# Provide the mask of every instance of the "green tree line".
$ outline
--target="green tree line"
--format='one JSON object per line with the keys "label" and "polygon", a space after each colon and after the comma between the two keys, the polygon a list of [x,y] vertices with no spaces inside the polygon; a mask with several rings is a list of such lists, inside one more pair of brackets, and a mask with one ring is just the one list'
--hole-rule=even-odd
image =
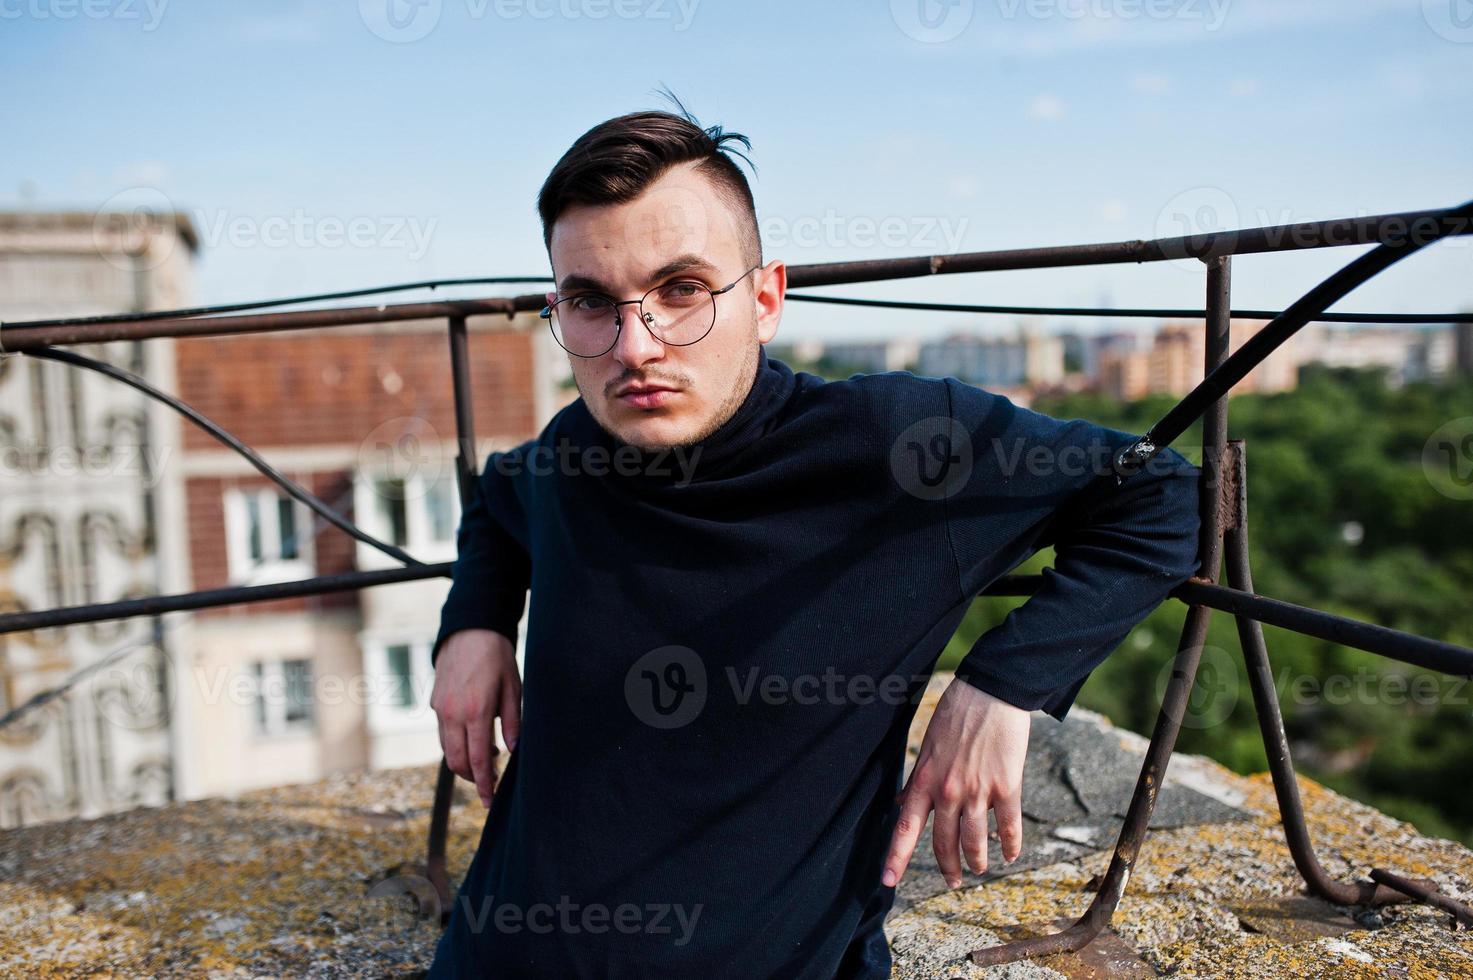
{"label": "green tree line", "polygon": [[[1440,640],[1473,647],[1473,501],[1438,486],[1423,464],[1424,449],[1437,431],[1473,434],[1473,378],[1391,385],[1378,369],[1334,369],[1308,364],[1292,392],[1232,396],[1228,437],[1245,441],[1249,533],[1255,592]],[[1273,627],[1263,628],[1297,769],[1312,778],[1417,826],[1420,831],[1473,844],[1473,796],[1466,781],[1473,772],[1473,683]],[[1202,671],[1177,749],[1210,756],[1241,773],[1263,772],[1267,766],[1232,616],[1217,611],[1212,617]],[[1134,731],[1150,734],[1187,607],[1173,598],[1144,620],[1087,682],[1077,702]],[[1096,394],[1037,400],[1033,408],[1059,418],[1083,418],[1131,432],[1142,433],[1176,402],[1172,397],[1154,396],[1127,404]],[[951,666],[1021,599],[980,597],[943,655],[942,666]],[[1201,463],[1200,422],[1172,445],[1194,462]],[[1017,570],[1036,571],[1053,559],[1046,549]],[[1473,455],[1450,462],[1467,481]]]}

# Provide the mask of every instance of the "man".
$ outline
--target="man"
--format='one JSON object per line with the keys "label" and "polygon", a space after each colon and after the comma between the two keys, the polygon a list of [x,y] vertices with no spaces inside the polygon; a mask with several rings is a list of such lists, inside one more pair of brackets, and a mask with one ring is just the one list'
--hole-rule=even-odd
{"label": "man", "polygon": [[[430,976],[687,977],[889,977],[891,962],[882,922],[930,813],[937,861],[952,887],[987,865],[988,810],[993,811],[1005,860],[1021,851],[1021,779],[1032,709],[1063,717],[1088,674],[1197,564],[1197,468],[1168,449],[1099,501],[1071,507],[1134,436],[1079,420],[1059,421],[957,380],[891,372],[826,383],[766,355],[784,309],[785,264],[763,261],[751,191],[726,144],[746,139],[668,112],[642,112],[606,121],[580,138],[559,161],[540,192],[539,209],[556,286],[543,313],[568,355],[581,397],[557,413],[538,437],[489,458],[458,532],[459,555],[435,647],[434,706],[449,767],[474,783],[490,811]],[[928,675],[976,593],[1048,543],[1057,556],[1040,589],[974,645],[941,699],[901,797],[906,734]],[[523,686],[513,652],[528,587],[531,593]],[[511,755],[493,794],[496,717]]]}

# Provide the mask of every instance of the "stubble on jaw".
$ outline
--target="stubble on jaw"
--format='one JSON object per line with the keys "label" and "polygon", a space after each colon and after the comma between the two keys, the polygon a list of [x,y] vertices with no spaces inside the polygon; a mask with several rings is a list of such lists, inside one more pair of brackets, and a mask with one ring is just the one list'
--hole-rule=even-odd
{"label": "stubble on jaw", "polygon": [[646,452],[689,449],[704,441],[731,418],[744,402],[755,380],[756,371],[759,360],[758,347],[754,343],[748,350],[742,376],[747,380],[730,388],[719,408],[695,434],[677,443],[669,444],[643,444],[624,440],[591,407],[595,402],[589,399],[581,384],[574,375],[579,391],[595,420],[615,440]]}

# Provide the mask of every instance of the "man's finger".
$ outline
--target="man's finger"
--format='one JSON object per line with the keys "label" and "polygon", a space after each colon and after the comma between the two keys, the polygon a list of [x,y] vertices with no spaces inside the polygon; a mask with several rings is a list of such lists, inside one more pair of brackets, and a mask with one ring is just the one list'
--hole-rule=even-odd
{"label": "man's finger", "polygon": [[1021,799],[1020,794],[993,800],[993,809],[996,819],[1004,862],[1011,862],[1018,857],[1022,849],[1022,828]]}
{"label": "man's finger", "polygon": [[441,724],[441,742],[447,764],[456,775],[469,780],[472,776],[468,763],[464,728],[455,723]]}
{"label": "man's finger", "polygon": [[931,807],[930,799],[924,792],[909,788],[904,795],[901,809],[885,864],[882,880],[885,886],[892,887],[896,885],[906,869],[923,830]]}
{"label": "man's finger", "polygon": [[961,865],[959,855],[959,822],[961,814],[960,807],[953,803],[943,802],[935,808],[933,823],[933,851],[936,857],[939,869],[950,888],[957,888],[961,882]]}
{"label": "man's finger", "polygon": [[483,805],[489,807],[494,781],[493,757],[498,751],[492,739],[491,718],[489,710],[472,718],[466,727],[467,751],[477,790]]}
{"label": "man's finger", "polygon": [[960,828],[961,849],[969,868],[976,874],[983,874],[988,868],[988,829],[987,812],[985,803],[980,806],[974,805],[966,807],[961,815]]}

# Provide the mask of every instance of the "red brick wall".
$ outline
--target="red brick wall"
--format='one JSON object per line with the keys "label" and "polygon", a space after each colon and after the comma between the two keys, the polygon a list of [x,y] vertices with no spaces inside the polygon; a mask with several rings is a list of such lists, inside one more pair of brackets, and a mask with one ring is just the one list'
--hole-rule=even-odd
{"label": "red brick wall", "polygon": [[[443,439],[454,439],[455,429],[448,340],[444,331],[364,334],[339,329],[180,339],[176,343],[180,397],[253,447],[335,443],[357,445],[380,423],[410,415],[426,420]],[[475,427],[478,435],[511,434],[527,439],[533,435],[532,338],[523,332],[474,332],[469,337]],[[192,424],[184,430],[185,450],[220,448],[220,444]],[[391,370],[399,377],[397,391],[384,384]]]}
{"label": "red brick wall", "polygon": [[[423,420],[437,438],[454,439],[455,424],[448,340],[443,330],[369,334],[340,330],[179,339],[176,344],[180,397],[255,449],[324,445],[350,451],[355,459],[365,439],[386,421],[407,417]],[[524,439],[535,435],[532,387],[532,338],[523,333],[474,331],[469,335],[476,434]],[[227,487],[253,488],[271,484],[255,472],[242,476],[188,478],[185,487],[193,589],[209,589],[229,585],[223,495]],[[332,505],[352,520],[351,471],[342,468],[342,459],[325,461],[321,470],[290,469],[286,474]],[[330,526],[313,536],[315,575],[353,570],[355,542],[345,533]],[[202,613],[210,615],[351,608],[358,603],[355,591],[253,604]],[[226,448],[194,425],[183,428],[185,453],[222,451]]]}
{"label": "red brick wall", "polygon": [[[231,585],[229,574],[223,497],[227,488],[253,489],[276,486],[262,475],[237,477],[197,477],[186,480],[187,515],[193,578],[192,589],[211,589]],[[327,525],[313,536],[310,546],[313,554],[313,574],[324,575],[353,570],[356,566],[354,539],[332,525]],[[310,473],[286,471],[286,475],[329,504],[350,521],[354,520],[351,490],[351,473],[347,471],[329,471]],[[275,600],[227,608],[273,613],[357,607],[356,593],[349,591],[318,596]],[[203,610],[198,615],[212,615],[221,610]]]}

